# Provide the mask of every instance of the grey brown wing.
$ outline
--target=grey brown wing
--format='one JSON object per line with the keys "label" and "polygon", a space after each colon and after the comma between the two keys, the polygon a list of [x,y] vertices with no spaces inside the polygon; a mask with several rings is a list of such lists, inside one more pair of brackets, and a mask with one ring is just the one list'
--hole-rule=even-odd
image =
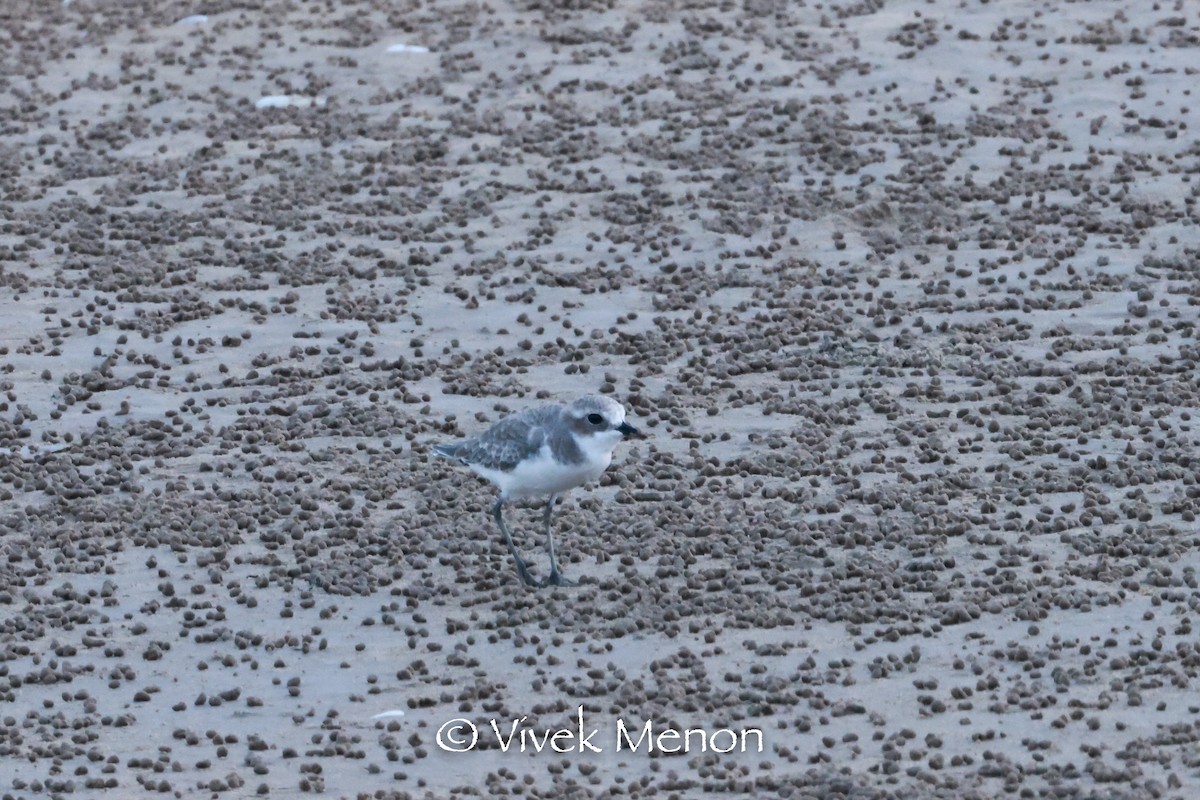
{"label": "grey brown wing", "polygon": [[541,448],[546,438],[545,431],[539,420],[525,416],[515,416],[500,421],[481,436],[463,442],[457,446],[454,456],[466,463],[506,472],[515,468],[519,462],[537,453]]}

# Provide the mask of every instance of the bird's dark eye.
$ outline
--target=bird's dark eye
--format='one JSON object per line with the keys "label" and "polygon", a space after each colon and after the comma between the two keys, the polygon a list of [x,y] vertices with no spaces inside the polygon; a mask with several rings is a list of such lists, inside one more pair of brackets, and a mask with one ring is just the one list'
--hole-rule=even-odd
{"label": "bird's dark eye", "polygon": [[604,420],[603,416],[596,413],[592,413],[587,416],[587,421],[593,425],[599,425],[603,424]]}

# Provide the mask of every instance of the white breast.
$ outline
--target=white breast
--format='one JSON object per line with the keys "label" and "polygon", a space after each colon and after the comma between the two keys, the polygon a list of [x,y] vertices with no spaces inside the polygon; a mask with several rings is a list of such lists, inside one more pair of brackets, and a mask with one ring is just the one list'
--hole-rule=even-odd
{"label": "white breast", "polygon": [[615,440],[611,442],[599,441],[608,437],[602,436],[585,437],[580,443],[580,448],[585,458],[581,463],[573,465],[563,464],[555,460],[548,445],[544,445],[534,457],[525,459],[508,473],[471,464],[472,471],[497,485],[505,499],[516,499],[562,493],[597,479],[610,464]]}

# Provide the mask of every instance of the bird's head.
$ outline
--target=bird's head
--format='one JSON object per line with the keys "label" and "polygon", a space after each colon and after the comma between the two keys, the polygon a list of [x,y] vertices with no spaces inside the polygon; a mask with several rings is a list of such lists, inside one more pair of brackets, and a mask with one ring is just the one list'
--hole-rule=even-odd
{"label": "bird's head", "polygon": [[603,395],[590,395],[578,399],[568,406],[565,413],[571,431],[579,439],[592,439],[605,442],[615,446],[616,442],[625,438],[646,438],[643,434],[625,421],[626,413],[624,407],[616,401]]}

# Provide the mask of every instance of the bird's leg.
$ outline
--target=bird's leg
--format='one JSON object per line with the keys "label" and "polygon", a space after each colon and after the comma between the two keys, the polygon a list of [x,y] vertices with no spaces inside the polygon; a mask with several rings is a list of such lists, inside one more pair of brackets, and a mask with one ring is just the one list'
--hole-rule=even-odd
{"label": "bird's leg", "polygon": [[551,495],[545,506],[543,517],[547,546],[550,562],[550,572],[547,578],[542,582],[542,586],[552,585],[561,586],[574,586],[576,582],[566,579],[559,571],[557,565],[551,527],[551,520],[554,504],[557,499],[555,495]]}
{"label": "bird's leg", "polygon": [[502,517],[502,510],[505,500],[499,499],[493,509],[493,516],[501,531],[508,549],[516,564],[519,575],[525,584],[529,586],[538,586],[537,582],[533,579],[528,570],[526,562],[522,559],[515,546]]}

